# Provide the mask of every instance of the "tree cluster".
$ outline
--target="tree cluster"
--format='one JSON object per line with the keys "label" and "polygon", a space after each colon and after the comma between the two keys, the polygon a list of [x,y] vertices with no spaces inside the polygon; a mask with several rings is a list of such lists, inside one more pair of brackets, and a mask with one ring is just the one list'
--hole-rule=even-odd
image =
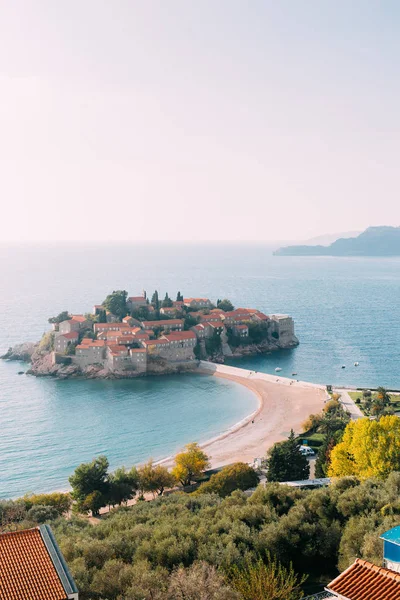
{"label": "tree cluster", "polygon": [[293,430],[291,430],[288,440],[274,444],[268,451],[267,456],[268,463],[267,476],[268,481],[282,482],[283,481],[295,481],[308,479],[310,470],[310,467],[306,456],[303,456],[300,451],[301,442],[295,435]]}
{"label": "tree cluster", "polygon": [[121,320],[126,316],[128,312],[127,307],[127,299],[128,293],[124,290],[117,290],[108,295],[102,303],[103,307]]}
{"label": "tree cluster", "polygon": [[72,497],[76,503],[74,507],[78,512],[83,513],[91,512],[93,516],[97,516],[102,507],[120,505],[129,501],[139,492],[140,499],[147,492],[162,495],[166,487],[172,487],[175,483],[175,477],[168,472],[167,468],[160,465],[154,465],[151,460],[140,468],[133,467],[128,472],[124,466],[109,474],[109,463],[105,456],[100,456],[89,463],[84,463],[77,467],[74,473],[69,479],[72,489]]}
{"label": "tree cluster", "polygon": [[[224,498],[214,493],[177,494],[119,509],[100,522],[96,527],[82,520],[60,521],[53,526],[58,541],[84,598],[168,600],[172,598],[247,599],[299,598],[308,593],[299,594],[298,587],[302,574],[309,574],[312,579],[322,578],[325,583],[335,576],[337,568],[344,570],[357,556],[381,565],[382,546],[378,539],[382,532],[400,523],[400,473],[392,473],[385,482],[373,479],[360,482],[353,477],[336,480],[330,487],[311,491],[300,490],[276,483],[261,486],[249,497],[239,490]],[[261,581],[266,594],[254,595]],[[290,580],[292,589],[282,587]],[[200,596],[203,585],[208,592]]]}

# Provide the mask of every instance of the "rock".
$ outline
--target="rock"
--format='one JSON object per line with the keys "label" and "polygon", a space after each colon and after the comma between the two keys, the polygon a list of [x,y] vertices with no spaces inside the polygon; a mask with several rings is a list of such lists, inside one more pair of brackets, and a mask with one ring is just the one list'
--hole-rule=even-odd
{"label": "rock", "polygon": [[7,360],[14,360],[19,361],[30,362],[34,353],[37,348],[38,344],[30,342],[19,344],[11,348],[2,356],[0,358]]}

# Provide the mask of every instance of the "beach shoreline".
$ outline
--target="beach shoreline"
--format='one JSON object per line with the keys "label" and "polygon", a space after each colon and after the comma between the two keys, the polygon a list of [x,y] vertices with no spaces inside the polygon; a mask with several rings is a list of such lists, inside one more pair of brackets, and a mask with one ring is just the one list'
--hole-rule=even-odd
{"label": "beach shoreline", "polygon": [[[199,367],[198,374],[227,379],[245,387],[253,392],[258,398],[258,408],[239,422],[217,436],[199,443],[209,456],[211,468],[217,468],[236,462],[243,462],[252,463],[254,459],[265,456],[267,449],[276,442],[284,440],[289,434],[292,428],[299,435],[302,430],[302,424],[310,414],[321,411],[328,395],[324,386],[237,368],[220,365],[212,365],[211,369]],[[174,457],[170,456],[156,462],[169,468],[173,465]]]}

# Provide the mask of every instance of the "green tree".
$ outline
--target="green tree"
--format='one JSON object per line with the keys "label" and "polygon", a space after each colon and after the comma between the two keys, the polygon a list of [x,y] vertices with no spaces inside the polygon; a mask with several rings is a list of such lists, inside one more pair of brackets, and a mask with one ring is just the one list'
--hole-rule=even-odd
{"label": "green tree", "polygon": [[201,485],[199,489],[195,493],[197,495],[205,493],[215,493],[222,497],[228,496],[236,489],[245,491],[245,490],[256,487],[259,482],[259,478],[254,469],[244,463],[239,462],[224,468],[216,474],[212,475],[209,481]]}
{"label": "green tree", "polygon": [[156,289],[152,296],[151,303],[154,307],[156,311],[160,309],[159,295],[157,290]]}
{"label": "green tree", "polygon": [[240,596],[243,600],[297,600],[303,597],[300,587],[306,579],[306,576],[298,577],[294,571],[291,564],[287,569],[274,560],[268,560],[267,565],[259,558],[257,562],[247,559],[245,566],[241,568],[235,565],[231,570],[230,579],[231,585],[239,592]]}
{"label": "green tree", "polygon": [[300,453],[300,442],[296,438],[292,429],[291,431],[288,440],[274,444],[272,448],[268,451],[268,464],[267,477],[268,481],[293,481],[306,479],[309,477],[310,467],[307,458]]}
{"label": "green tree", "polygon": [[124,290],[117,290],[108,295],[102,303],[105,309],[109,310],[110,312],[121,320],[123,318],[127,315],[127,297],[128,293]]}
{"label": "green tree", "polygon": [[185,446],[185,451],[176,455],[175,460],[175,466],[172,471],[173,476],[184,486],[190,485],[191,481],[196,477],[199,477],[210,465],[208,457],[205,453],[199,446],[197,443],[190,443]]}
{"label": "green tree", "polygon": [[189,330],[189,329],[197,324],[198,324],[198,318],[196,318],[190,315],[190,313],[187,313],[184,318],[184,330]]}
{"label": "green tree", "polygon": [[47,506],[52,508],[56,510],[59,517],[65,514],[70,510],[72,503],[72,499],[69,493],[54,492],[47,494],[37,494],[27,495],[22,498],[28,511],[34,506]]}
{"label": "green tree", "polygon": [[91,510],[94,516],[98,515],[101,507],[106,506],[109,495],[109,489],[108,472],[109,462],[105,456],[100,456],[89,463],[83,463],[76,468],[74,474],[69,477],[69,481],[72,487],[72,497],[77,503],[78,509],[86,512]]}
{"label": "green tree", "polygon": [[176,297],[176,301],[181,302],[185,301],[184,300],[184,298],[180,291],[179,290]]}
{"label": "green tree", "polygon": [[49,318],[48,321],[49,323],[54,324],[58,324],[66,320],[70,320],[72,318],[71,317],[68,312],[69,311],[62,311],[62,312],[57,315],[57,316]]}
{"label": "green tree", "polygon": [[105,309],[100,309],[98,312],[98,323],[105,323],[107,322],[107,318],[106,311]]}
{"label": "green tree", "polygon": [[226,312],[229,312],[234,310],[234,306],[230,300],[225,298],[225,299],[217,301],[217,308],[218,308]]}
{"label": "green tree", "polygon": [[165,297],[162,303],[162,307],[171,307],[173,306],[173,302],[169,296],[167,292],[165,295]]}
{"label": "green tree", "polygon": [[138,489],[138,474],[136,469],[134,466],[128,473],[124,466],[118,469],[108,477],[109,484],[108,501],[111,505],[120,505],[124,502],[126,502],[134,497],[137,489]]}
{"label": "green tree", "polygon": [[167,468],[161,465],[154,465],[151,459],[147,463],[138,469],[138,476],[139,486],[142,495],[146,492],[151,492],[154,496],[158,495],[161,496],[166,488],[170,488],[174,486],[176,482],[176,480],[172,473],[169,472]]}

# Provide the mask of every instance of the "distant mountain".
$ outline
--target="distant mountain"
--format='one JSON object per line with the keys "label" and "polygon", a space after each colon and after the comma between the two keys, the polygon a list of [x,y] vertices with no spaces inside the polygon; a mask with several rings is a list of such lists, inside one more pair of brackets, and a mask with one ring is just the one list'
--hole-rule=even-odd
{"label": "distant mountain", "polygon": [[347,239],[341,238],[337,240],[328,246],[318,245],[301,245],[284,247],[274,252],[275,255],[286,256],[400,256],[400,227],[381,226],[383,227],[370,227],[356,237]]}
{"label": "distant mountain", "polygon": [[327,246],[332,243],[341,238],[345,239],[350,238],[354,238],[360,235],[361,231],[349,231],[351,232],[346,232],[321,235],[304,241],[302,244],[311,246],[320,245]]}

